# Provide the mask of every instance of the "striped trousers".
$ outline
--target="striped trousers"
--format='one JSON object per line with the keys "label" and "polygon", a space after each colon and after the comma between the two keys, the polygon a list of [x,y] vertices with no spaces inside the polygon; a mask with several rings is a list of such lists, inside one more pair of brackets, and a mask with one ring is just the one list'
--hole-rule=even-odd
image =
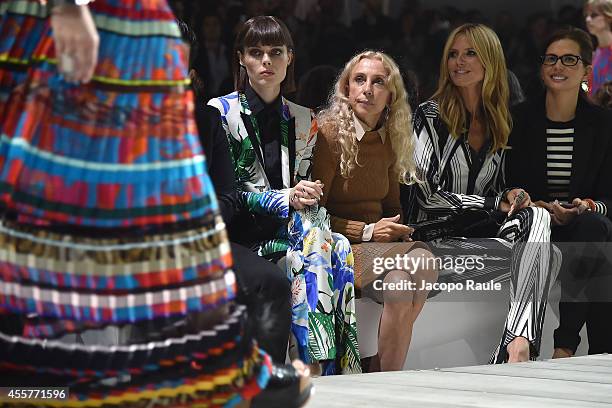
{"label": "striped trousers", "polygon": [[541,208],[529,207],[498,223],[492,222],[473,231],[466,231],[466,237],[447,237],[429,242],[435,257],[454,260],[456,265],[466,265],[466,262],[456,262],[462,258],[479,258],[479,267],[462,268],[461,274],[455,270],[444,270],[440,272],[439,282],[457,283],[472,280],[477,283],[510,281],[511,292],[508,313],[500,341],[490,359],[490,363],[502,363],[507,360],[507,345],[517,337],[525,337],[530,343],[530,358],[535,359],[539,354],[544,320],[549,290],[556,279],[561,265],[561,252],[550,243],[551,221],[549,213]]}

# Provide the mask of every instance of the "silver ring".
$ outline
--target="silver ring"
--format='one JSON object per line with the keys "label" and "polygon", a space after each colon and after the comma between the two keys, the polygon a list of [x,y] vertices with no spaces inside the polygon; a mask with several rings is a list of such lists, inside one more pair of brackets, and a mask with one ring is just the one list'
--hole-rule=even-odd
{"label": "silver ring", "polygon": [[60,66],[61,72],[65,75],[69,75],[73,73],[74,73],[75,68],[75,64],[74,59],[72,56],[65,53],[60,54]]}

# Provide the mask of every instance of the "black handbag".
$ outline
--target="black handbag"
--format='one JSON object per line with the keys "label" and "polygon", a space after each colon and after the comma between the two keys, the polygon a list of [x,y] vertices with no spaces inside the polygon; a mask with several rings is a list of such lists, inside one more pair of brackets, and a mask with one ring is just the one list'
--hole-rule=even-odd
{"label": "black handbag", "polygon": [[466,209],[451,215],[436,219],[430,220],[426,220],[410,224],[406,224],[415,230],[411,236],[413,240],[426,242],[445,237],[470,235],[479,229],[487,226],[493,223],[499,227],[507,214],[495,210],[473,209]]}

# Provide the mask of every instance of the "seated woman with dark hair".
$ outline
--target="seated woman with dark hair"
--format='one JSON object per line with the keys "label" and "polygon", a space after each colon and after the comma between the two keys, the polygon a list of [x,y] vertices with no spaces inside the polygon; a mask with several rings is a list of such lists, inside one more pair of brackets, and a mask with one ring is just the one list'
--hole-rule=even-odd
{"label": "seated woman with dark hair", "polygon": [[[284,365],[291,323],[290,290],[290,283],[285,274],[277,265],[259,256],[244,246],[231,242],[233,269],[236,275],[237,287],[236,302],[246,306],[248,314],[248,328],[260,347],[270,355],[274,362],[271,378],[264,392],[253,399],[252,407],[280,407],[290,404],[300,405],[300,399],[305,401],[311,389],[307,378],[309,371],[300,360],[293,361],[292,366]],[[222,126],[219,110],[207,104],[200,89],[205,85],[192,62],[197,59],[198,49],[196,40],[189,26],[181,21],[177,21],[183,38],[190,45],[189,54],[192,68],[189,73],[194,93],[195,120],[206,160],[207,169],[214,188],[220,212],[226,227],[231,226],[242,205],[241,197],[236,189],[233,166],[227,138]],[[303,390],[298,393],[295,387]]]}
{"label": "seated woman with dark hair", "polygon": [[[413,146],[411,142],[410,110],[400,72],[394,61],[384,53],[367,51],[354,56],[346,65],[335,85],[327,107],[317,116],[320,129],[316,147],[313,176],[323,182],[323,193],[319,204],[326,207],[330,215],[333,231],[343,234],[351,241],[355,260],[356,286],[364,295],[384,303],[379,332],[378,353],[381,371],[402,370],[409,347],[413,325],[424,305],[429,290],[421,290],[423,282],[436,282],[437,274],[433,267],[428,268],[425,262],[431,255],[424,244],[410,241],[411,228],[400,223],[401,213],[399,183],[414,175]],[[377,259],[393,258],[397,256],[406,260],[410,257],[423,260],[423,264],[415,268],[402,269],[401,265],[381,271],[375,264]],[[414,289],[407,287],[403,290],[384,290],[392,284],[402,285],[407,282],[413,283]]]}
{"label": "seated woman with dark hair", "polygon": [[324,374],[360,372],[353,287],[354,279],[351,248],[345,237],[331,232],[324,212],[315,206],[322,193],[322,183],[310,180],[312,152],[316,141],[316,124],[311,110],[287,100],[282,94],[293,90],[294,45],[288,29],[279,19],[269,16],[258,16],[247,21],[237,35],[233,52],[235,92],[208,101],[220,114],[219,124],[226,133],[234,169],[236,186],[240,194],[242,207],[230,229],[232,239],[250,248],[265,259],[282,264],[292,285],[292,339],[300,358]]}
{"label": "seated woman with dark hair", "polygon": [[582,30],[571,28],[556,32],[545,43],[540,74],[546,91],[540,97],[517,106],[513,116],[515,125],[510,138],[511,150],[508,173],[510,182],[524,185],[536,200],[535,205],[549,211],[552,221],[552,241],[557,242],[563,253],[563,260],[561,276],[562,294],[560,306],[560,324],[554,335],[555,357],[572,356],[580,343],[579,331],[586,321],[590,354],[612,352],[612,266],[609,256],[612,246],[612,116],[610,111],[592,104],[581,86],[590,74],[593,48],[589,35]]}

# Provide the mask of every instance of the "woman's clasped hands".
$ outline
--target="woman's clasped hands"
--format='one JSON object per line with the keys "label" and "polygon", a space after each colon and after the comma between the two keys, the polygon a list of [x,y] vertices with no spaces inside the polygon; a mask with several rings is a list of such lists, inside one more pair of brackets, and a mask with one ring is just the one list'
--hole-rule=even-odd
{"label": "woman's clasped hands", "polygon": [[301,180],[298,184],[291,189],[289,195],[289,200],[290,206],[297,210],[300,210],[306,207],[311,206],[319,202],[319,201],[323,195],[323,183],[319,180],[313,181]]}
{"label": "woman's clasped hands", "polygon": [[534,205],[544,208],[550,212],[552,225],[568,225],[576,216],[580,215],[584,212],[589,210],[589,206],[587,202],[579,198],[575,198],[571,204],[563,204],[556,200],[552,202],[537,201]]}

